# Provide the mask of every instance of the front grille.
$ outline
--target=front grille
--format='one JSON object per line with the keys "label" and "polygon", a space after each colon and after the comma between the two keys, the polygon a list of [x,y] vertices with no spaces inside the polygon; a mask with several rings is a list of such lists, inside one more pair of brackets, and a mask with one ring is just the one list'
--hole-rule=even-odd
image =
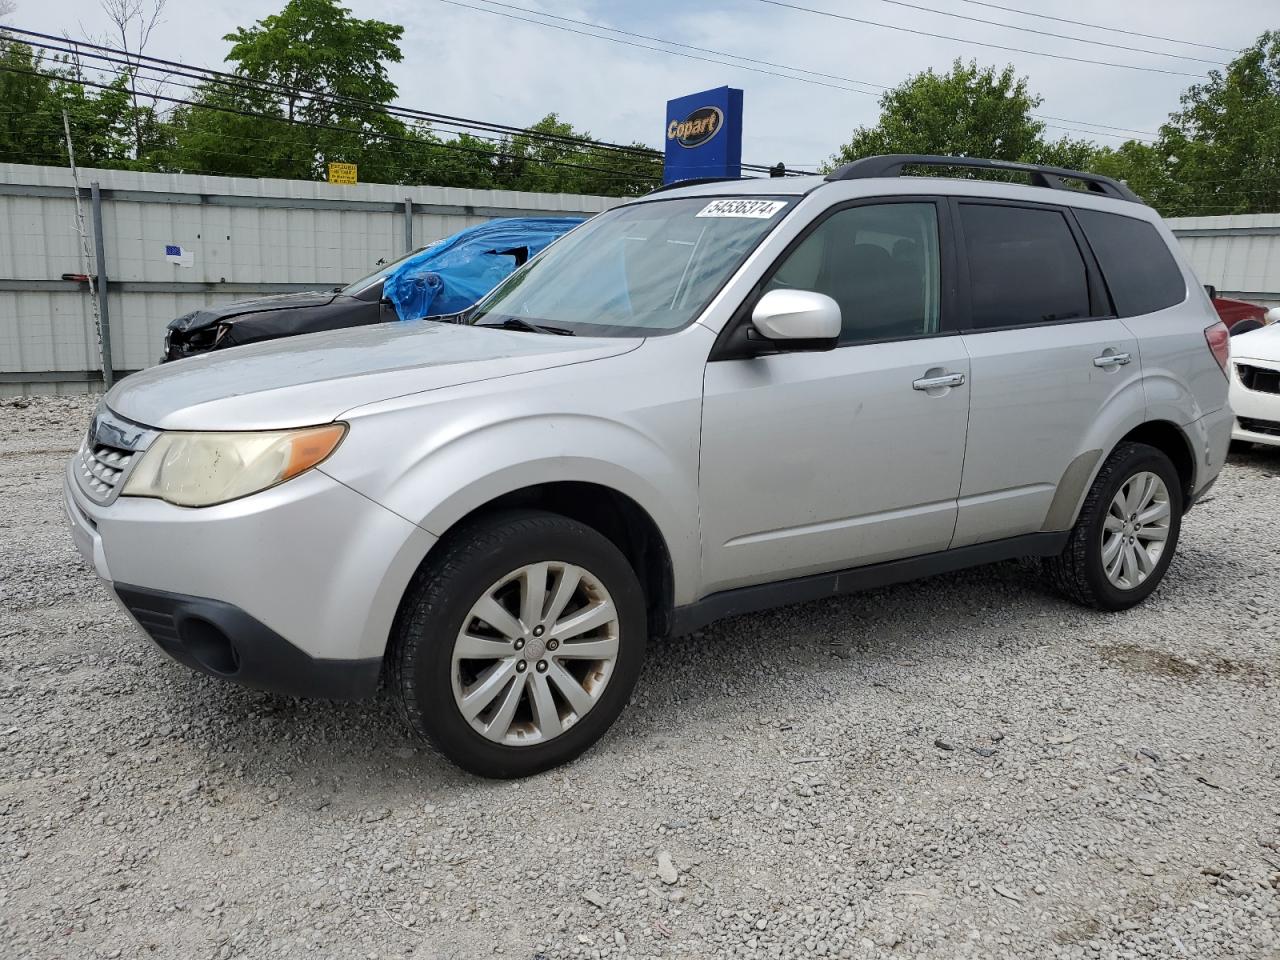
{"label": "front grille", "polygon": [[83,441],[77,457],[77,465],[81,489],[97,504],[104,505],[115,499],[124,476],[136,453],[123,449],[93,442],[91,437]]}
{"label": "front grille", "polygon": [[1250,365],[1242,363],[1236,363],[1237,374],[1243,386],[1249,390],[1274,394],[1280,394],[1280,369],[1274,369]]}
{"label": "front grille", "polygon": [[74,468],[79,488],[97,505],[111,504],[120,493],[128,478],[129,472],[159,433],[154,430],[115,414],[101,403],[94,416],[87,435],[74,459]]}
{"label": "front grille", "polygon": [[1238,423],[1243,430],[1254,433],[1272,436],[1280,437],[1280,422],[1244,417],[1237,417]]}

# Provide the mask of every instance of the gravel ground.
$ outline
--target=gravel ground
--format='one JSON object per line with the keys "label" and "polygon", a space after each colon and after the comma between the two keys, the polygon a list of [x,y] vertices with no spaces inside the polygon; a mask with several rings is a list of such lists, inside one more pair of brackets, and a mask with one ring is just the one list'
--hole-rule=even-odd
{"label": "gravel ground", "polygon": [[89,417],[86,400],[49,399],[0,405],[0,957],[212,958],[427,957],[1280,957],[1280,630],[1276,601],[1280,451],[1234,456],[1210,499],[1188,516],[1179,555],[1159,593],[1140,609],[1110,616],[1078,609],[1045,591],[1029,566],[1013,563],[724,622],[693,637],[655,643],[632,705],[602,744],[567,768],[520,783],[491,783],[465,776],[418,747],[387,702],[347,705],[278,698],[203,679],[170,662],[137,635],[72,549],[59,508],[61,468]]}

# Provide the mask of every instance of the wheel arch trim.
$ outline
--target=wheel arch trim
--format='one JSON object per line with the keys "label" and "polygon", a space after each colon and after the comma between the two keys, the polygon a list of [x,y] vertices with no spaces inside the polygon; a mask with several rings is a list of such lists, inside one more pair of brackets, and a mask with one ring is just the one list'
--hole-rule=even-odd
{"label": "wheel arch trim", "polygon": [[[1184,428],[1169,420],[1156,419],[1143,421],[1132,426],[1105,446],[1086,450],[1073,459],[1064,472],[1041,529],[1046,532],[1070,529],[1076,522],[1086,497],[1106,461],[1121,444],[1128,442],[1145,443],[1168,455],[1180,477],[1184,509],[1190,503],[1197,476],[1197,464],[1192,440]],[[1174,446],[1176,436],[1181,448]]]}

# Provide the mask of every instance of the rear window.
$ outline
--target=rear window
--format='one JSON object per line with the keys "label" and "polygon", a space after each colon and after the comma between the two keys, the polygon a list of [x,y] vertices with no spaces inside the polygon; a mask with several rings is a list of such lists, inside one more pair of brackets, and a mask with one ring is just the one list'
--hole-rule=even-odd
{"label": "rear window", "polygon": [[972,328],[999,328],[1087,318],[1091,313],[1086,265],[1064,214],[1054,209],[963,203],[959,209],[970,277],[971,321]]}
{"label": "rear window", "polygon": [[1130,317],[1157,311],[1184,302],[1187,292],[1184,277],[1157,230],[1149,222],[1116,214],[1077,209],[1076,216],[1100,265],[1119,317]]}

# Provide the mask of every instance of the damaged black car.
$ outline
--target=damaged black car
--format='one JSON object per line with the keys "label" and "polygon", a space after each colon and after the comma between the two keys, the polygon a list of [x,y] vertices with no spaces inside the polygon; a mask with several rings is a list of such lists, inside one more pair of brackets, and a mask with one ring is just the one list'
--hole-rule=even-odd
{"label": "damaged black car", "polygon": [[161,362],[266,340],[370,324],[455,314],[472,306],[513,271],[584,220],[579,216],[492,219],[410,252],[390,262],[380,261],[376,270],[344,287],[260,297],[194,311],[172,320],[167,327]]}
{"label": "damaged black car", "polygon": [[[391,321],[399,318],[394,305],[383,296],[383,282],[387,273],[400,261],[396,261],[346,286],[323,291],[310,291],[266,296],[194,311],[172,320],[167,327],[161,363],[218,349],[288,336]],[[400,259],[407,259],[421,251],[416,250]]]}

